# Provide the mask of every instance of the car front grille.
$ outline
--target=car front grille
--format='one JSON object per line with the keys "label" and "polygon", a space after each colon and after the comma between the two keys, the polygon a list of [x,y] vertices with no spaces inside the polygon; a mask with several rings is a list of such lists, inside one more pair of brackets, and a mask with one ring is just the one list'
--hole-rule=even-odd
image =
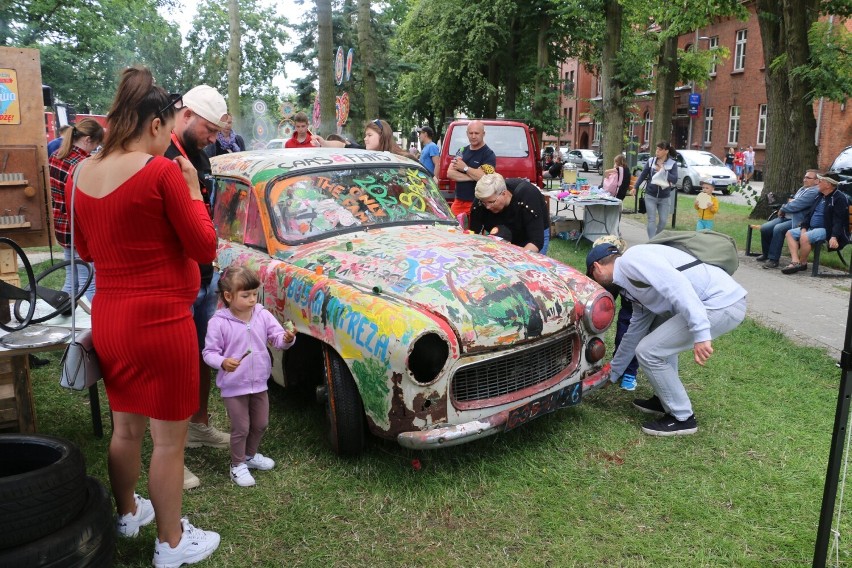
{"label": "car front grille", "polygon": [[455,373],[452,382],[451,394],[454,401],[464,403],[481,402],[511,394],[548,381],[572,366],[575,358],[575,344],[579,343],[575,331],[567,334],[562,334],[549,341],[531,345],[526,350],[516,351],[462,367]]}

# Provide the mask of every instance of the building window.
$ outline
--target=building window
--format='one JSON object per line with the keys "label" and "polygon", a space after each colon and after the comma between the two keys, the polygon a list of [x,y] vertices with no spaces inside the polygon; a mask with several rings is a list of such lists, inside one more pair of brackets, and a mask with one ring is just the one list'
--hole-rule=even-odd
{"label": "building window", "polygon": [[764,146],[766,142],[767,109],[767,104],[763,104],[759,106],[758,128],[756,144],[760,146]]}
{"label": "building window", "polygon": [[567,129],[569,133],[572,132],[573,126],[573,107],[567,109],[568,110]]}
{"label": "building window", "polygon": [[740,116],[740,106],[732,106],[730,109],[729,121],[728,144],[737,145],[739,142]]}
{"label": "building window", "polygon": [[644,144],[649,144],[653,122],[649,111],[646,111],[644,116],[645,118],[645,126],[643,140]]}
{"label": "building window", "polygon": [[600,123],[595,122],[594,125],[594,137],[593,146],[599,147],[600,146],[601,138],[601,132]]}
{"label": "building window", "polygon": [[635,138],[635,128],[636,124],[635,120],[631,119],[628,126],[628,140],[632,142]]}
{"label": "building window", "polygon": [[[717,48],[719,45],[719,36],[714,36],[709,39],[708,43],[709,45],[709,49]],[[715,76],[717,72],[716,58],[714,57],[712,65],[710,71],[710,76]]]}
{"label": "building window", "polygon": [[714,108],[704,108],[704,132],[703,141],[704,145],[710,145],[712,142],[712,135]]}
{"label": "building window", "polygon": [[734,71],[743,71],[745,67],[745,60],[747,37],[747,29],[738,30],[736,34],[736,42],[734,60]]}

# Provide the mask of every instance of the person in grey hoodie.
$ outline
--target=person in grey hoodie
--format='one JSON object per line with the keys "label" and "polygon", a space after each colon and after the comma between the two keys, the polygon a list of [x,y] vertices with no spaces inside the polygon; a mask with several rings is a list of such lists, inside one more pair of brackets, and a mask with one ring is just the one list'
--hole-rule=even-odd
{"label": "person in grey hoodie", "polygon": [[267,350],[267,343],[278,349],[288,349],[296,341],[292,322],[287,322],[287,330],[257,302],[260,281],[256,272],[243,266],[225,268],[218,283],[219,293],[226,307],[216,311],[209,323],[202,355],[205,362],[217,371],[216,384],[220,388],[224,403],[231,420],[230,450],[231,454],[230,478],[239,486],[248,487],[256,483],[248,469],[271,470],[276,462],[257,451],[269,420],[268,381],[271,371],[271,359]]}

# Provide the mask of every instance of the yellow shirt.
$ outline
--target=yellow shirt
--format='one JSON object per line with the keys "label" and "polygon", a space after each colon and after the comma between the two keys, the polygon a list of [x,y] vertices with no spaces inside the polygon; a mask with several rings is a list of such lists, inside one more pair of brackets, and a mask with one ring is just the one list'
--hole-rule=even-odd
{"label": "yellow shirt", "polygon": [[716,197],[711,195],[711,202],[709,206],[705,209],[700,208],[698,204],[697,199],[694,203],[694,208],[698,211],[700,219],[705,220],[713,220],[719,208],[719,202]]}

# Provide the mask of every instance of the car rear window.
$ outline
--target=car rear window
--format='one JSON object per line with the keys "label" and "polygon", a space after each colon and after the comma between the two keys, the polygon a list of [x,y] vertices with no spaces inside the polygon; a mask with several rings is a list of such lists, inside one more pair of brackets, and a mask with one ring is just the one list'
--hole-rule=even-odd
{"label": "car rear window", "polygon": [[[485,144],[494,152],[497,157],[516,158],[524,158],[530,156],[530,150],[525,128],[521,126],[501,125],[491,125],[485,124]],[[452,131],[449,148],[453,154],[468,144],[465,124],[455,126]]]}
{"label": "car rear window", "polygon": [[852,147],[850,147],[841,152],[835,160],[830,169],[836,171],[843,173],[844,175],[848,175],[852,174]]}
{"label": "car rear window", "polygon": [[277,237],[288,245],[328,235],[390,224],[419,224],[440,222],[457,223],[438,190],[433,178],[420,169],[408,166],[393,166],[350,169],[334,169],[316,171],[270,181],[266,196]]}

